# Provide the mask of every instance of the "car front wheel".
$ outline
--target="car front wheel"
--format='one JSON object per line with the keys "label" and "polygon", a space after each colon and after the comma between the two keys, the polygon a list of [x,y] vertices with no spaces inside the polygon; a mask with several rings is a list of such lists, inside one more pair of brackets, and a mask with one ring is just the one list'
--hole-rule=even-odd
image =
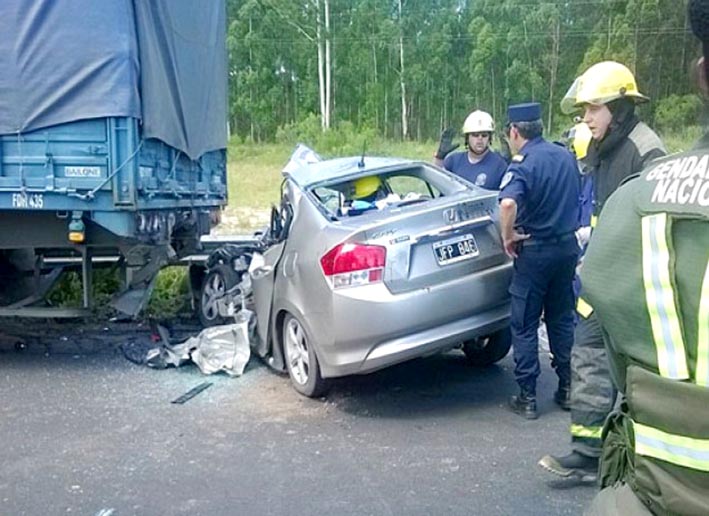
{"label": "car front wheel", "polygon": [[238,276],[236,272],[226,264],[219,264],[207,273],[204,277],[200,291],[199,316],[200,321],[204,327],[216,326],[226,324],[233,322],[233,318],[227,318],[220,316],[218,308],[218,301],[225,296],[226,292],[238,282]]}
{"label": "car front wheel", "polygon": [[288,372],[294,388],[300,393],[308,397],[315,398],[323,395],[329,386],[329,382],[322,378],[317,357],[306,332],[302,324],[293,316],[289,314],[284,320],[283,331],[283,339],[284,355]]}
{"label": "car front wheel", "polygon": [[495,363],[507,356],[511,346],[511,334],[509,328],[505,328],[488,336],[480,337],[463,343],[463,350],[469,364],[478,367],[484,367]]}

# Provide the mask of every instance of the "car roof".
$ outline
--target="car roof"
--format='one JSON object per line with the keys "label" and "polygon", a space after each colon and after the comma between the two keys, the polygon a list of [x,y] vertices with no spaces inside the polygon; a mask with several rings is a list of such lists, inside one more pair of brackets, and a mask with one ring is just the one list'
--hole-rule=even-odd
{"label": "car roof", "polygon": [[360,174],[375,173],[382,169],[397,168],[396,165],[409,166],[419,161],[396,158],[364,156],[364,166],[360,166],[362,156],[327,160],[303,166],[291,172],[284,172],[285,176],[289,177],[302,187],[307,187],[313,184]]}

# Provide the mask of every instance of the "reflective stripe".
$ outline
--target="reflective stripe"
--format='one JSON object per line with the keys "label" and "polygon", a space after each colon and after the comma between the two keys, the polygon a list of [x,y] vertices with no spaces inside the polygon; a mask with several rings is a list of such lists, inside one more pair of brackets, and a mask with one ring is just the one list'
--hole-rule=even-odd
{"label": "reflective stripe", "polygon": [[643,278],[648,311],[650,318],[657,356],[659,371],[663,377],[674,379],[685,379],[689,378],[681,329],[675,302],[675,297],[670,279],[670,257],[666,234],[667,228],[667,217],[666,213],[642,217]]}
{"label": "reflective stripe", "polygon": [[696,385],[709,386],[709,263],[708,261],[703,281],[701,293],[698,317],[698,339],[697,354],[696,377]]}
{"label": "reflective stripe", "polygon": [[709,439],[697,439],[672,434],[638,423],[634,421],[635,445],[635,454],[651,457],[681,466],[703,471],[709,472]]}
{"label": "reflective stripe", "polygon": [[602,427],[587,427],[582,425],[576,424],[571,424],[570,431],[571,435],[577,437],[588,438],[601,439],[602,435]]}
{"label": "reflective stripe", "polygon": [[591,217],[590,224],[591,228],[595,228],[597,224],[598,218],[596,215],[592,215]]}
{"label": "reflective stripe", "polygon": [[580,297],[579,296],[577,303],[576,309],[579,314],[585,318],[588,318],[593,312],[593,307]]}

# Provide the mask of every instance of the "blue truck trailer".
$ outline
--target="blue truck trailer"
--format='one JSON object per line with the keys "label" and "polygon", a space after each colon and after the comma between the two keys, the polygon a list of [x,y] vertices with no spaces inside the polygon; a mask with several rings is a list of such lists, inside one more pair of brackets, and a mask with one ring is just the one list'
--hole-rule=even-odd
{"label": "blue truck trailer", "polygon": [[[226,145],[227,141],[227,73],[225,0],[63,0],[4,0],[0,20],[0,260],[0,315],[81,315],[91,307],[91,281],[94,256],[117,255],[125,283],[113,301],[113,307],[130,316],[137,315],[150,293],[160,267],[198,250],[201,238],[216,224],[227,201]],[[59,253],[79,256],[84,289],[83,306],[76,310],[48,310],[42,300],[63,269],[47,258]]]}

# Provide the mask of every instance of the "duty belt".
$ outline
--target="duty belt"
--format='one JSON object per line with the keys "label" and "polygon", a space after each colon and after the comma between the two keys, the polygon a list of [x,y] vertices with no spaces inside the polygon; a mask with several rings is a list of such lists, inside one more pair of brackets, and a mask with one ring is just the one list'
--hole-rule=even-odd
{"label": "duty belt", "polygon": [[533,236],[527,239],[520,242],[523,247],[536,246],[541,246],[554,245],[563,243],[577,239],[574,232],[570,232],[561,235],[549,237],[541,238]]}

